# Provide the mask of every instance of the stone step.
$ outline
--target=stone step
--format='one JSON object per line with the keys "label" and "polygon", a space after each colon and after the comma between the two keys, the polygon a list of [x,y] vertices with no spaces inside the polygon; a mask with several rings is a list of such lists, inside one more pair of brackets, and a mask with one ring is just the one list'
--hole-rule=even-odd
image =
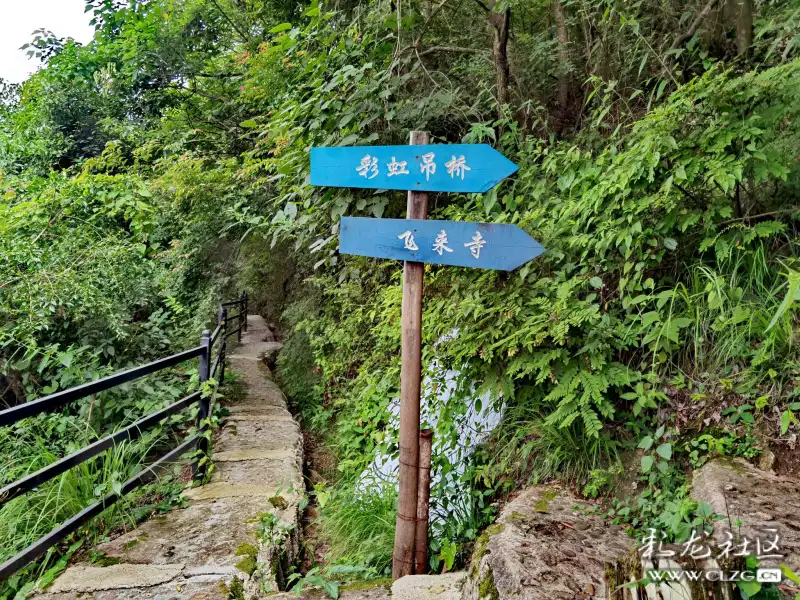
{"label": "stone step", "polygon": [[[339,600],[461,600],[462,587],[466,576],[465,572],[456,572],[440,575],[415,575],[403,577],[391,583],[384,581],[373,584],[369,582],[358,583],[348,586],[343,586],[340,590]],[[301,600],[324,600],[329,598],[322,589],[312,588],[303,591],[299,596]],[[270,596],[268,600],[297,600],[298,595],[292,592],[286,592]]]}
{"label": "stone step", "polygon": [[461,600],[462,594],[462,587],[466,579],[466,572],[455,572],[439,575],[414,575],[402,577],[393,583],[391,589],[391,596],[393,600]]}

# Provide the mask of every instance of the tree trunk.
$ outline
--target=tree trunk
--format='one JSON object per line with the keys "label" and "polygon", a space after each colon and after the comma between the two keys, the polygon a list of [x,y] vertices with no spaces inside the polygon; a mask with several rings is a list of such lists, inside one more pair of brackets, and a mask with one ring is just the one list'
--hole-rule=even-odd
{"label": "tree trunk", "polygon": [[553,0],[552,4],[558,47],[557,54],[559,66],[561,70],[557,80],[556,115],[554,126],[555,131],[559,136],[563,132],[569,119],[570,80],[568,68],[570,58],[569,43],[569,35],[567,24],[566,12],[561,0]]}
{"label": "tree trunk", "polygon": [[494,12],[498,0],[490,0],[486,3],[489,10],[489,21],[493,30],[493,56],[496,73],[496,83],[499,115],[503,117],[503,106],[509,102],[509,92],[508,88],[509,78],[508,46],[511,14],[511,9],[507,8],[502,12]]}
{"label": "tree trunk", "polygon": [[729,6],[729,13],[734,20],[736,36],[737,55],[740,56],[747,54],[752,44],[753,34],[753,19],[752,0],[728,0]]}
{"label": "tree trunk", "polygon": [[707,17],[699,32],[699,36],[703,47],[713,56],[723,58],[725,54],[725,27],[723,11],[721,6],[717,5],[709,12]]}

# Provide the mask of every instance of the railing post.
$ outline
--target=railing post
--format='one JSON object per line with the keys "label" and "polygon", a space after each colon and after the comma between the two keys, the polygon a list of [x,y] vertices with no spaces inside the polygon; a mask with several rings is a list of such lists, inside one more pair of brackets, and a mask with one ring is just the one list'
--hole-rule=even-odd
{"label": "railing post", "polygon": [[219,381],[221,385],[224,381],[226,356],[227,340],[227,320],[228,316],[226,307],[221,307],[220,322],[223,326],[222,330],[220,333],[221,340],[220,353],[220,374]]}
{"label": "railing post", "polygon": [[[200,467],[199,460],[208,456],[208,440],[204,435],[206,427],[204,421],[208,418],[210,409],[210,400],[208,396],[201,396],[198,406],[197,427],[198,431],[202,436],[199,441],[198,448],[202,454],[193,468],[195,479],[201,480],[205,475],[207,467],[207,462]],[[201,335],[200,345],[203,351],[199,358],[199,378],[201,387],[209,379],[211,359],[210,332],[208,330],[204,330]]]}
{"label": "railing post", "polygon": [[244,321],[244,332],[247,332],[247,316],[249,313],[249,296],[246,290],[243,292],[244,298],[244,316],[245,314]]}
{"label": "railing post", "polygon": [[237,342],[241,342],[242,335],[242,331],[245,326],[246,316],[244,312],[245,308],[245,292],[242,292],[239,298],[239,328],[237,334]]}

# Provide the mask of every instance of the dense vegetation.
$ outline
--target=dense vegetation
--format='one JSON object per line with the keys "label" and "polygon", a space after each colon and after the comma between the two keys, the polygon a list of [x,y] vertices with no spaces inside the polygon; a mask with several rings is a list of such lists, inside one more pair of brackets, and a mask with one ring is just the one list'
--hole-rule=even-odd
{"label": "dense vegetation", "polygon": [[[376,456],[396,453],[396,434],[389,408],[399,391],[400,264],[337,254],[339,216],[403,217],[406,203],[402,193],[320,189],[308,186],[309,146],[406,143],[409,130],[429,130],[435,142],[489,142],[521,166],[518,175],[485,195],[432,195],[429,215],[435,218],[516,223],[542,242],[548,253],[514,273],[427,267],[424,306],[425,417],[435,430],[435,512],[446,515],[432,530],[432,569],[462,563],[504,494],[527,483],[562,477],[590,498],[607,494],[632,455],[644,492],[607,502],[610,514],[633,528],[654,524],[681,538],[698,510],[686,493],[686,471],[717,453],[749,457],[796,444],[799,412],[795,300],[800,299],[798,188],[800,184],[800,7],[790,1],[505,0],[350,0],[327,3],[288,0],[89,0],[97,35],[87,46],[41,34],[32,44],[47,65],[21,86],[2,85],[0,116],[0,379],[3,403],[9,406],[188,345],[216,300],[236,287],[250,289],[255,308],[280,323],[287,339],[279,374],[294,406],[331,458],[315,488],[331,559],[385,572],[391,555],[393,487],[357,483]],[[191,373],[178,373],[0,434],[0,485],[170,400]],[[125,452],[103,458],[91,472],[66,474],[58,487],[0,509],[0,561],[136,467],[157,439],[148,439]],[[476,453],[458,452],[461,425],[488,404],[503,412],[501,423]],[[47,568],[39,566],[0,586],[0,597],[11,597]],[[453,393],[442,395],[446,368],[457,373]]]}

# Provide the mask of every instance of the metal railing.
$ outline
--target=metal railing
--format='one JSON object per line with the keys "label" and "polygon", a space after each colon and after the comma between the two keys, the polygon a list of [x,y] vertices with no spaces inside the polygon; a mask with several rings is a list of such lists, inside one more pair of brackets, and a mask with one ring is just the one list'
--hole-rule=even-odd
{"label": "metal railing", "polygon": [[[132,491],[156,478],[159,468],[175,460],[192,448],[197,448],[201,453],[193,464],[192,469],[196,479],[203,479],[207,467],[202,458],[208,454],[207,418],[210,412],[210,398],[199,391],[188,395],[163,409],[142,418],[132,424],[0,489],[0,508],[13,499],[18,497],[80,464],[123,442],[139,438],[147,429],[197,403],[197,433],[190,436],[178,446],[123,484],[120,491],[107,495],[97,502],[87,507],[23,550],[0,565],[0,581],[5,579],[37,558]],[[219,373],[218,381],[223,382],[228,337],[236,333],[240,342],[242,332],[247,330],[248,295],[243,291],[237,300],[219,304],[218,325],[212,334],[207,329],[202,332],[200,345],[185,351],[23,404],[0,412],[0,427],[10,426],[23,419],[43,413],[55,411],[75,401],[199,357],[199,378],[201,385]],[[217,355],[212,365],[211,357],[215,344],[219,341]],[[227,323],[238,320],[238,328],[230,330]],[[229,316],[227,310],[232,307],[239,309],[235,315]]]}

